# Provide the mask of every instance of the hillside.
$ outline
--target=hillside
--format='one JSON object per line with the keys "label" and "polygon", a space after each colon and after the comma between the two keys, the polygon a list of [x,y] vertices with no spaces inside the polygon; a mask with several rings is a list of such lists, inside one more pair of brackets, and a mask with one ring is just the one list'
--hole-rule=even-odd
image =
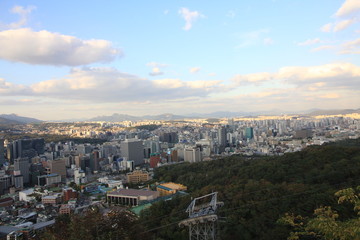
{"label": "hillside", "polygon": [[[338,205],[334,193],[339,190],[360,185],[360,139],[344,141],[327,145],[309,147],[300,152],[288,154],[280,157],[261,157],[247,158],[239,156],[233,156],[220,160],[191,164],[187,163],[157,168],[154,181],[171,181],[184,184],[188,187],[189,194],[178,197],[174,197],[170,200],[157,202],[147,209],[143,210],[139,220],[133,214],[123,209],[119,212],[108,215],[101,214],[96,207],[84,215],[61,215],[54,226],[41,235],[39,239],[131,239],[184,240],[188,239],[188,229],[179,227],[178,223],[188,217],[185,211],[192,198],[204,195],[214,191],[218,192],[219,201],[223,201],[225,205],[218,210],[219,222],[219,239],[225,240],[242,239],[264,239],[275,240],[288,239],[290,233],[297,230],[285,224],[283,219],[288,219],[298,215],[302,216],[298,223],[313,217],[314,210],[326,206],[330,206],[341,215],[340,221],[344,222],[348,228],[348,222],[357,228],[356,223],[360,221],[359,216],[354,215],[354,207],[350,204]],[[293,239],[306,240],[324,239],[321,234],[305,234]],[[320,227],[324,226],[322,218],[317,218]]]}
{"label": "hillside", "polygon": [[[287,213],[299,214],[303,216],[312,216],[314,209],[324,205],[330,205],[336,210],[341,210],[350,216],[347,210],[338,206],[334,194],[339,189],[360,185],[360,139],[347,141],[336,144],[309,147],[300,152],[288,154],[281,157],[270,157],[248,158],[234,156],[221,160],[191,164],[186,163],[178,165],[158,168],[155,177],[157,181],[171,181],[184,184],[188,187],[191,196],[196,197],[215,191],[219,192],[219,200],[225,203],[218,213],[222,220],[219,225],[221,239],[285,239],[290,235],[288,227],[278,223],[279,219]],[[178,227],[176,223],[186,217],[185,210],[190,201],[190,196],[175,199],[165,202],[159,202],[143,212],[141,222],[159,239],[188,239],[188,229]]]}
{"label": "hillside", "polygon": [[6,118],[0,117],[0,125],[9,125],[18,124],[22,124],[22,123],[17,121],[8,119]]}
{"label": "hillside", "polygon": [[39,123],[43,121],[33,118],[26,117],[15,115],[17,114],[0,114],[0,123],[5,124],[22,124],[35,123]]}

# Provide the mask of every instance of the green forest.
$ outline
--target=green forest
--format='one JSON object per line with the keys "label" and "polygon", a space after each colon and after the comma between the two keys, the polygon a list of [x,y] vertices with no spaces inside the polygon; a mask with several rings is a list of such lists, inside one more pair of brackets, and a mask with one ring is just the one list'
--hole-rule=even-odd
{"label": "green forest", "polygon": [[[169,201],[161,201],[154,204],[148,209],[143,210],[139,218],[130,217],[121,217],[122,224],[131,224],[129,228],[99,228],[95,231],[89,227],[95,224],[89,224],[89,216],[73,216],[65,221],[60,221],[61,229],[81,229],[85,235],[83,239],[153,239],[159,240],[176,239],[188,239],[188,229],[177,226],[179,222],[187,218],[185,211],[192,198],[201,196],[213,192],[218,192],[218,200],[224,202],[224,206],[218,209],[218,239],[287,239],[291,240],[300,239],[360,239],[360,221],[358,213],[360,212],[360,187],[360,149],[360,139],[343,141],[320,146],[310,146],[300,152],[286,154],[279,157],[246,157],[234,155],[226,158],[212,161],[195,163],[185,163],[157,168],[155,174],[154,181],[160,182],[167,181],[184,184],[188,187],[188,194],[174,197]],[[54,238],[54,231],[49,231],[46,239],[64,239],[59,235]],[[118,238],[120,233],[124,237]],[[73,239],[71,235],[66,239]]]}
{"label": "green forest", "polygon": [[225,205],[218,210],[219,219],[218,239],[360,239],[360,230],[357,226],[357,238],[325,238],[318,229],[318,234],[294,234],[298,229],[285,220],[292,216],[303,219],[305,225],[307,220],[318,217],[315,213],[326,206],[339,213],[338,220],[353,220],[359,222],[359,218],[354,211],[354,206],[349,203],[338,204],[338,197],[334,194],[342,189],[355,188],[360,184],[360,139],[344,141],[321,146],[311,146],[300,152],[286,154],[279,157],[259,157],[247,158],[240,156],[233,156],[220,160],[191,164],[185,163],[177,165],[158,168],[155,177],[157,181],[171,181],[188,186],[189,196],[175,198],[171,201],[159,202],[143,212],[140,220],[145,228],[153,234],[154,239],[188,239],[188,230],[184,228],[179,228],[177,223],[187,217],[184,211],[191,201],[190,196],[195,197],[218,191],[219,201],[223,201]]}

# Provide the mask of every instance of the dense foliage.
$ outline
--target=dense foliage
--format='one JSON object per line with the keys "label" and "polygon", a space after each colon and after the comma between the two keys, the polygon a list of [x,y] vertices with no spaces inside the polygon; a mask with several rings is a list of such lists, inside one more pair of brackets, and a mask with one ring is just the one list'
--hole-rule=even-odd
{"label": "dense foliage", "polygon": [[[224,202],[224,206],[219,210],[218,215],[223,219],[219,223],[219,232],[221,239],[287,239],[291,231],[289,227],[278,222],[286,213],[307,217],[311,217],[315,209],[325,206],[331,206],[334,210],[342,212],[344,217],[352,216],[353,212],[348,207],[336,204],[334,193],[341,189],[360,185],[360,139],[326,145],[309,147],[300,152],[288,154],[280,157],[261,157],[247,158],[239,156],[233,156],[220,160],[190,164],[186,163],[158,168],[155,177],[158,181],[171,181],[187,185],[191,196],[196,197],[215,191],[219,193],[219,200]],[[143,212],[141,220],[146,228],[152,232],[157,239],[188,239],[187,229],[180,228],[176,225],[180,220],[186,218],[184,211],[190,202],[190,196],[185,197],[178,197],[171,201],[157,203]]]}
{"label": "dense foliage", "polygon": [[38,236],[38,239],[55,240],[77,240],[81,239],[92,240],[119,240],[148,239],[148,235],[141,226],[137,224],[136,216],[132,212],[120,210],[112,210],[105,212],[100,211],[98,208],[93,208],[82,214],[70,215],[60,215],[56,220],[56,224]]}
{"label": "dense foliage", "polygon": [[343,189],[335,193],[335,195],[338,199],[339,204],[349,203],[353,206],[354,216],[341,216],[338,212],[333,210],[330,206],[320,207],[314,211],[315,218],[305,218],[301,216],[295,216],[292,214],[287,214],[278,221],[282,223],[290,226],[293,230],[287,240],[293,240],[308,239],[311,237],[312,239],[323,238],[330,240],[337,240],[335,239],[347,240],[360,239],[360,185],[355,189],[351,188]]}

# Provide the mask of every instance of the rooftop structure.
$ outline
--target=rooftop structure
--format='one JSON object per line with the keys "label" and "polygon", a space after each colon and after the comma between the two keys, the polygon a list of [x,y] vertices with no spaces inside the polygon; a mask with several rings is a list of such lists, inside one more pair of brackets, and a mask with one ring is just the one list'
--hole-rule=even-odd
{"label": "rooftop structure", "polygon": [[135,206],[139,205],[140,201],[150,201],[155,199],[159,196],[159,192],[155,191],[146,190],[126,189],[120,189],[115,191],[114,191],[107,194],[107,201],[109,204],[122,205],[128,205]]}

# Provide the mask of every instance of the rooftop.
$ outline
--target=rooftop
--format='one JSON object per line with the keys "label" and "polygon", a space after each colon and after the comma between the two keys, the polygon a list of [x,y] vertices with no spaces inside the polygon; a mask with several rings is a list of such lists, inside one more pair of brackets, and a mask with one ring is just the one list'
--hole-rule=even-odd
{"label": "rooftop", "polygon": [[120,189],[109,193],[107,194],[109,195],[115,195],[132,196],[150,196],[158,193],[155,191],[146,190],[128,189]]}

